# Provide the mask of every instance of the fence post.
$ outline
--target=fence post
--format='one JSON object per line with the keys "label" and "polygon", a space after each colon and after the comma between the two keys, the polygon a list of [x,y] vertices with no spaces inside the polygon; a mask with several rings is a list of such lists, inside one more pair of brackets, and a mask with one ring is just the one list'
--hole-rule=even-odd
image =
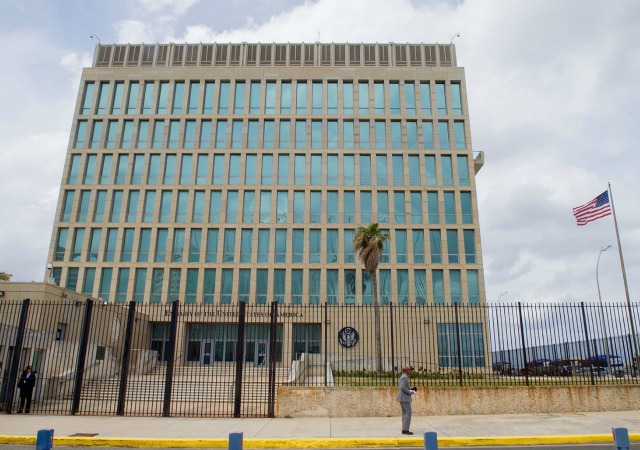
{"label": "fence post", "polygon": [[241,402],[242,386],[244,351],[245,319],[245,314],[246,302],[238,302],[238,326],[236,348],[236,361],[235,384],[234,407],[234,417],[240,417],[241,411]]}
{"label": "fence post", "polygon": [[92,299],[87,299],[85,305],[85,312],[80,343],[78,353],[78,357],[76,367],[76,377],[73,397],[71,414],[74,415],[78,412],[83,381],[85,364],[92,317],[93,303]]}
{"label": "fence post", "polygon": [[125,403],[129,368],[131,345],[131,340],[134,326],[136,302],[130,300],[129,305],[127,324],[125,334],[124,347],[123,351],[119,391],[117,411],[117,415],[124,415]]}
{"label": "fence post", "polygon": [[323,308],[324,312],[324,372],[323,370],[324,376],[324,385],[327,386],[328,384],[328,374],[327,370],[328,360],[328,305],[326,301]]}
{"label": "fence post", "polygon": [[30,303],[30,298],[23,299],[21,310],[18,328],[16,333],[16,337],[14,343],[14,348],[10,362],[7,383],[3,388],[5,391],[4,402],[5,410],[9,415],[12,412],[13,400],[15,392],[16,381],[18,377],[19,366],[20,358],[22,354],[22,348]]}
{"label": "fence post", "polygon": [[275,378],[276,362],[277,358],[276,353],[277,331],[277,312],[278,302],[271,302],[270,309],[269,341],[269,355],[268,384],[269,382],[268,391],[268,417],[275,417]]}
{"label": "fence post", "polygon": [[585,342],[587,353],[587,360],[589,365],[589,369],[591,377],[591,384],[595,386],[595,379],[593,371],[593,365],[596,361],[592,361],[589,338],[588,327],[586,318],[586,314],[584,302],[580,302],[581,309],[583,322],[583,326],[585,335]]}
{"label": "fence post", "polygon": [[393,305],[391,301],[389,304],[390,330],[391,350],[391,371],[393,375],[393,379],[395,379],[395,375],[396,371],[395,366],[395,347],[394,330],[393,309]]}
{"label": "fence post", "polygon": [[524,331],[524,325],[522,313],[522,306],[521,302],[518,302],[518,308],[520,327],[520,331],[523,357],[526,385],[529,386],[529,380],[528,361],[525,336]]}
{"label": "fence post", "polygon": [[454,307],[456,326],[456,333],[458,352],[458,360],[459,382],[459,386],[463,386],[462,358],[461,341],[461,337],[459,320],[458,309],[458,303],[454,303]]}
{"label": "fence post", "polygon": [[163,408],[163,417],[169,417],[171,412],[171,403],[172,387],[175,357],[175,352],[177,337],[177,326],[179,307],[179,301],[177,300],[172,303],[172,308],[171,319],[168,354],[168,359],[166,364],[165,385]]}

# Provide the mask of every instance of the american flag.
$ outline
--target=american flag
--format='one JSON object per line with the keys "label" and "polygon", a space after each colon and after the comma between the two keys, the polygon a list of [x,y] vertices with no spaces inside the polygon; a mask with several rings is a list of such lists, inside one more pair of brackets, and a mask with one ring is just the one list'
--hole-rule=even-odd
{"label": "american flag", "polygon": [[611,214],[611,210],[608,191],[605,191],[592,200],[583,205],[573,208],[573,215],[575,216],[578,226],[582,226],[588,223]]}

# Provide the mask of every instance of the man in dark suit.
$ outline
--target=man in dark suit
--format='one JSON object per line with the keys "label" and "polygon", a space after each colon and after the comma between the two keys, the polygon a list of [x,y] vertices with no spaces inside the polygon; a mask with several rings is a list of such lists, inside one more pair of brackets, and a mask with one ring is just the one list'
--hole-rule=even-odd
{"label": "man in dark suit", "polygon": [[22,373],[18,383],[18,387],[20,391],[20,399],[18,413],[22,413],[24,406],[24,412],[29,413],[30,411],[32,396],[35,385],[36,379],[36,375],[32,371],[31,365],[28,365]]}
{"label": "man in dark suit", "polygon": [[402,367],[402,374],[399,380],[399,391],[396,400],[400,403],[402,411],[402,434],[413,435],[413,432],[409,431],[411,420],[411,409],[412,395],[414,395],[416,391],[410,388],[409,379],[409,375],[414,369],[412,365]]}

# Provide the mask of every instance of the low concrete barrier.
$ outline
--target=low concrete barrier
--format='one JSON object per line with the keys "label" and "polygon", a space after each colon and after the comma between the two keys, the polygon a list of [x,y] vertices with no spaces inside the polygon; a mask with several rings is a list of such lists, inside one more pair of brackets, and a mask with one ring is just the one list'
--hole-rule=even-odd
{"label": "low concrete barrier", "polygon": [[[418,392],[413,401],[413,412],[414,416],[427,415],[473,415],[496,414],[541,413],[569,413],[636,410],[640,401],[640,385],[609,385],[605,386],[537,386],[497,387],[419,387]],[[283,386],[278,388],[276,410],[276,417],[381,417],[400,415],[400,408],[396,401],[397,388],[373,387],[323,387]]]}

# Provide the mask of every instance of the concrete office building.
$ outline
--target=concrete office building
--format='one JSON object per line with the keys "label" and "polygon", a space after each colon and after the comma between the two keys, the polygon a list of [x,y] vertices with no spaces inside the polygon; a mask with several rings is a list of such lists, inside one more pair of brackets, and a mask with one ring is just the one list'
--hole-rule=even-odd
{"label": "concrete office building", "polygon": [[457,66],[454,45],[396,44],[239,44],[98,45],[92,66],[83,70],[49,252],[50,276],[59,286],[112,302],[208,304],[266,303],[360,305],[373,303],[370,278],[354,254],[352,242],[356,228],[376,221],[390,236],[378,273],[380,304],[484,304],[485,298],[475,177],[482,164],[482,153],[472,151],[464,69]]}

